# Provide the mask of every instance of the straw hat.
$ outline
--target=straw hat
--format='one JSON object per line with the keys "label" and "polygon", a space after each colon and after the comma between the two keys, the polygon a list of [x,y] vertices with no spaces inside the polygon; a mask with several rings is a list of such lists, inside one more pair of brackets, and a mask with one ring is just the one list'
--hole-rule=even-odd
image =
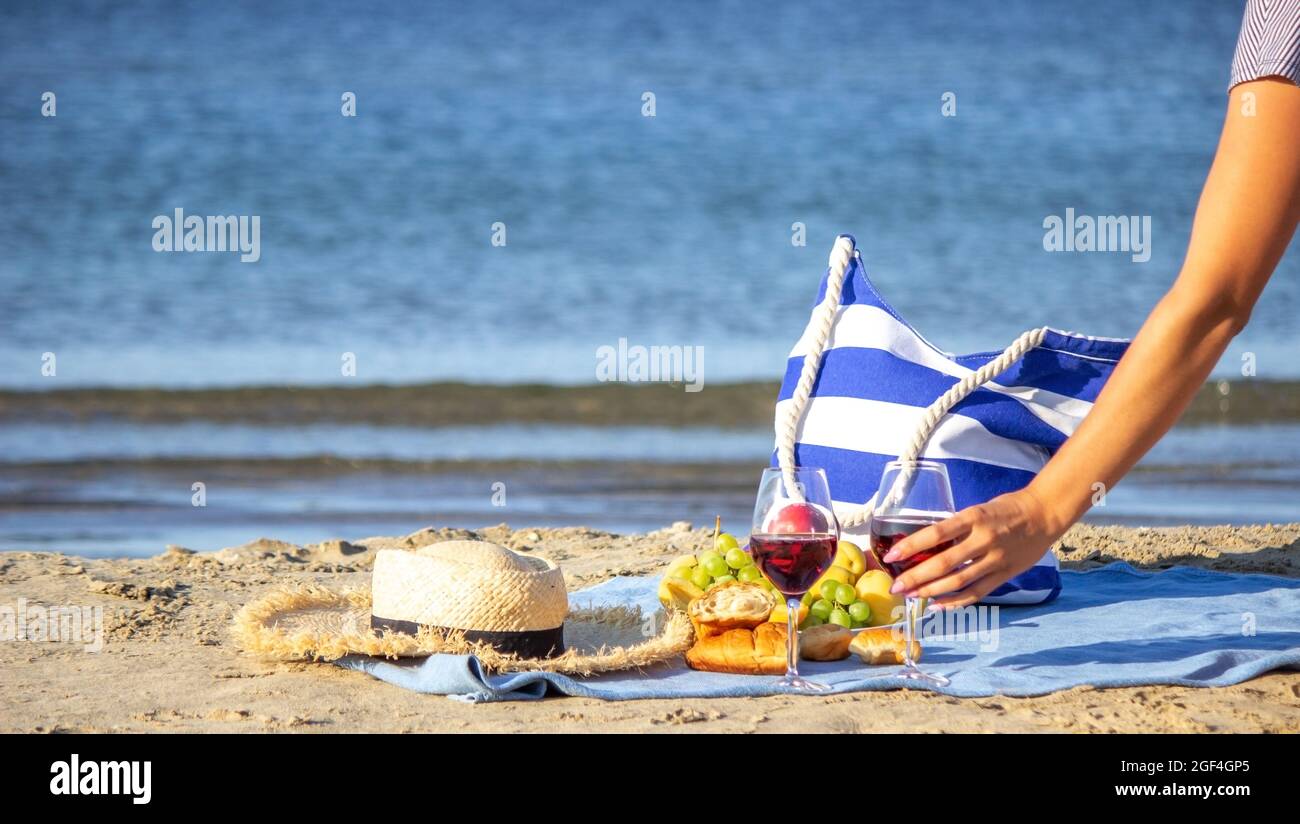
{"label": "straw hat", "polygon": [[516,553],[504,547],[481,541],[448,541],[411,551],[380,550],[373,567],[371,625],[376,630],[387,629],[414,635],[422,627],[462,631],[466,641],[487,643],[500,651],[530,657],[548,657],[563,650],[563,622],[569,608],[563,576],[557,564],[545,559]]}
{"label": "straw hat", "polygon": [[651,622],[634,606],[569,610],[562,572],[554,562],[483,541],[449,541],[412,550],[381,550],[376,554],[370,590],[338,590],[316,586],[279,587],[241,608],[232,628],[237,644],[247,652],[282,660],[332,660],[351,654],[398,657],[422,657],[437,653],[474,653],[488,670],[541,670],[579,674],[643,667],[676,657],[689,648],[693,639],[689,620],[679,612]]}

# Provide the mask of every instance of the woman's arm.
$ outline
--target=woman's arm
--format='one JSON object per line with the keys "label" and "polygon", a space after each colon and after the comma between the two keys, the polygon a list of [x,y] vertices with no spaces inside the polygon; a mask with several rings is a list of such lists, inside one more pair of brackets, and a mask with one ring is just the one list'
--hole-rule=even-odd
{"label": "woman's arm", "polygon": [[898,543],[889,559],[903,558],[955,537],[958,544],[901,575],[894,590],[926,597],[951,594],[934,602],[949,607],[971,604],[1031,565],[1090,507],[1096,482],[1110,490],[1177,420],[1234,337],[1244,327],[1259,296],[1295,232],[1300,216],[1300,87],[1283,79],[1264,79],[1238,85],[1232,90],[1219,146],[1197,208],[1187,255],[1177,280],[1148,317],[1082,424],[1028,487],[967,509]]}

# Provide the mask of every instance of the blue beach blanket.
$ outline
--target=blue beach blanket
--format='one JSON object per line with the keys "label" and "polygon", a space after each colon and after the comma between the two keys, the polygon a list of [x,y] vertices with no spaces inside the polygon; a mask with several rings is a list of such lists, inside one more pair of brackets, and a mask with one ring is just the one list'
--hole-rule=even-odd
{"label": "blue beach blanket", "polygon": [[[935,624],[939,616],[927,617],[923,667],[951,678],[950,686],[935,690],[955,697],[1035,696],[1079,686],[1114,687],[1147,685],[1222,686],[1239,683],[1273,669],[1300,667],[1300,580],[1265,575],[1220,573],[1186,567],[1151,573],[1118,562],[1089,572],[1063,572],[1065,587],[1059,599],[1047,605],[999,608],[996,621]],[[422,661],[396,663],[353,655],[337,663],[403,688],[476,702],[537,699],[549,695],[575,695],[609,700],[779,695],[775,677],[734,675],[691,671],[682,661],[649,669],[578,678],[548,673],[485,675],[472,655],[436,655]],[[800,673],[828,684],[836,693],[914,687],[895,676],[898,666],[863,666],[855,656],[839,663],[800,663]],[[637,604],[648,614],[659,608],[656,598],[657,579],[621,577],[570,595],[572,605]]]}

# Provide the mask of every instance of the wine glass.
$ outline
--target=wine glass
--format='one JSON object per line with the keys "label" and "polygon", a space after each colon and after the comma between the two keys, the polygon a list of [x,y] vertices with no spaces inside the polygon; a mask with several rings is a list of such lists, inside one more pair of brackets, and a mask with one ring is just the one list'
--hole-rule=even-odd
{"label": "wine glass", "polygon": [[[870,545],[873,553],[895,579],[907,570],[955,544],[951,539],[899,562],[885,563],[883,558],[895,544],[923,528],[950,517],[955,511],[953,496],[946,467],[935,461],[892,461],[885,466],[870,524]],[[906,597],[904,617],[905,663],[900,676],[934,686],[945,686],[950,683],[948,678],[922,671],[915,663],[913,653],[915,626],[921,606],[921,598]]]}
{"label": "wine glass", "polygon": [[769,468],[763,471],[757,496],[749,544],[756,565],[786,598],[788,607],[787,670],[779,685],[802,692],[821,692],[831,689],[827,685],[805,680],[799,676],[797,669],[798,633],[797,629],[801,598],[832,564],[837,549],[839,529],[831,504],[829,487],[823,470],[809,467]]}

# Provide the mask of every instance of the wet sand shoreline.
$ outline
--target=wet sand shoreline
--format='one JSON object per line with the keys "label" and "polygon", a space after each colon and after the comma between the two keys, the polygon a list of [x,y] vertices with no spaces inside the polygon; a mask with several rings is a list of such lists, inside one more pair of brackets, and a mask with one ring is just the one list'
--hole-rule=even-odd
{"label": "wet sand shoreline", "polygon": [[[656,425],[677,427],[708,426],[730,429],[768,427],[779,386],[776,382],[709,383],[702,392],[686,392],[683,385],[666,383],[573,385],[436,383],[401,385],[321,386],[257,386],[207,389],[79,388],[38,391],[0,391],[0,422],[56,422],[112,419],[144,424],[204,421],[272,425],[312,422],[365,423],[381,426],[447,426],[504,423],[545,423],[598,426]],[[1300,421],[1300,381],[1251,380],[1213,381],[1202,388],[1181,420],[1183,426],[1226,423],[1240,425]]]}

